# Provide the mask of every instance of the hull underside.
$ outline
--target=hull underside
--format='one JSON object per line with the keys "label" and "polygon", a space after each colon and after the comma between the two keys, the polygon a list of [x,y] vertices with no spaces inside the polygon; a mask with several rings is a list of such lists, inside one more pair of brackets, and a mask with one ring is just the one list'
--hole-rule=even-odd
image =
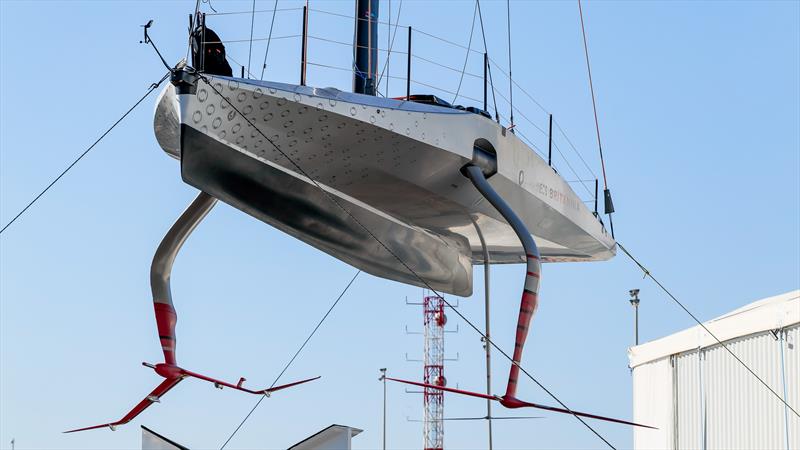
{"label": "hull underside", "polygon": [[308,87],[214,77],[211,82],[227,101],[200,80],[196,94],[178,95],[165,91],[156,110],[156,134],[164,150],[181,159],[182,177],[189,184],[337,258],[376,276],[424,287],[420,277],[433,289],[462,296],[472,294],[472,263],[484,263],[474,221],[482,229],[493,263],[523,263],[525,254],[512,229],[480,195],[459,170],[472,159],[472,150],[478,140],[497,153],[498,171],[489,181],[520,216],[536,239],[544,262],[605,260],[613,256],[615,243],[567,183],[518,138],[484,117],[457,110]]}

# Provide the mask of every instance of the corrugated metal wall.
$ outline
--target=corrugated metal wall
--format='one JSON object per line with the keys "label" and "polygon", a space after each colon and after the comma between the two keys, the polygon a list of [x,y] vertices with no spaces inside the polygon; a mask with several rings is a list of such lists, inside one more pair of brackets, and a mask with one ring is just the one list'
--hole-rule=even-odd
{"label": "corrugated metal wall", "polygon": [[675,399],[677,410],[676,418],[678,425],[672,427],[676,437],[677,447],[682,449],[693,448],[703,448],[703,427],[702,412],[703,402],[701,401],[702,393],[700,354],[696,351],[679,355],[676,359],[677,368],[676,373],[677,377]]}
{"label": "corrugated metal wall", "polygon": [[633,387],[635,392],[633,413],[635,418],[647,418],[647,420],[639,420],[644,424],[659,428],[657,429],[634,428],[634,446],[641,450],[661,450],[673,447],[673,392],[672,357],[666,357],[638,367],[633,378]]}
{"label": "corrugated metal wall", "polygon": [[[656,431],[634,430],[634,444],[637,449],[654,448],[699,449],[783,449],[800,450],[800,418],[790,411],[720,345],[683,353],[638,366],[634,370],[634,417],[639,421],[651,422],[660,429]],[[784,330],[776,336],[769,332],[728,340],[725,344],[773,389],[782,396],[796,409],[800,409],[800,326],[796,325]],[[648,392],[658,390],[663,396]]]}
{"label": "corrugated metal wall", "polygon": [[[796,326],[789,329],[786,335],[786,340],[784,348],[786,381],[786,398],[791,399],[791,404],[795,410],[800,411],[800,326]],[[800,449],[800,419],[793,415],[790,411],[786,411],[788,426],[788,438],[791,449]]]}
{"label": "corrugated metal wall", "polygon": [[[785,447],[784,418],[784,405],[771,393],[721,346],[716,346],[703,351],[705,358],[703,365],[705,369],[704,387],[706,395],[706,417],[708,441],[708,448],[769,449],[780,449]],[[780,342],[770,333],[737,339],[727,342],[728,348],[740,358],[776,392],[783,395],[780,355]]]}

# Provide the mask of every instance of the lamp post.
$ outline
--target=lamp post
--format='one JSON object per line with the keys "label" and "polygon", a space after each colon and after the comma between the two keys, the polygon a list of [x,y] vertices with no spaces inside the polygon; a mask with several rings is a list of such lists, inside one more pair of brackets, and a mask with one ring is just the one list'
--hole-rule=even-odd
{"label": "lamp post", "polygon": [[639,326],[638,309],[640,301],[638,295],[640,291],[639,289],[629,289],[630,300],[629,300],[634,309],[635,315],[635,321],[634,325],[635,331],[635,345],[639,345]]}
{"label": "lamp post", "polygon": [[382,445],[383,450],[386,450],[386,372],[387,368],[380,368],[381,375],[379,381],[383,381],[383,447]]}

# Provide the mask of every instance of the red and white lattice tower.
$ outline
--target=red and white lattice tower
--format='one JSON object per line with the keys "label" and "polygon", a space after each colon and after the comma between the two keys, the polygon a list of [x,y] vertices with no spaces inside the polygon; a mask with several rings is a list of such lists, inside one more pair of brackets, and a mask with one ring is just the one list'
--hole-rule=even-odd
{"label": "red and white lattice tower", "polygon": [[[424,383],[436,385],[445,386],[446,382],[444,375],[444,327],[447,320],[444,311],[444,302],[441,297],[433,296],[426,296],[423,303],[424,319]],[[441,450],[443,446],[443,391],[426,387],[423,392],[424,400],[423,433],[425,450]]]}

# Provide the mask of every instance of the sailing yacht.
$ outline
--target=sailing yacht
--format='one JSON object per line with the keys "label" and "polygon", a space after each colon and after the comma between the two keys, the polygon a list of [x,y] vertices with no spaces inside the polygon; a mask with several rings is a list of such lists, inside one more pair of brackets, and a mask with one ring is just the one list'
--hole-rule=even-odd
{"label": "sailing yacht", "polygon": [[153,125],[158,143],[166,153],[180,161],[181,179],[201,192],[169,230],[156,251],[151,268],[151,286],[158,333],[164,356],[163,364],[142,363],[166,379],[119,421],[73,430],[78,431],[122,425],[132,420],[184,379],[195,378],[221,387],[262,395],[318,379],[310,378],[262,390],[245,389],[243,376],[235,385],[177,366],[175,330],[177,319],[169,284],[173,262],[183,243],[218,201],[222,201],[361,270],[383,278],[460,296],[471,296],[473,264],[527,264],[507,387],[503,396],[447,388],[441,380],[431,384],[388,378],[394,381],[496,401],[508,408],[530,407],[637,426],[632,422],[518,400],[516,394],[524,345],[537,304],[542,262],[604,261],[614,256],[616,244],[595,213],[590,211],[562,177],[514,132],[513,125],[505,128],[482,108],[454,106],[432,95],[410,95],[410,81],[404,98],[376,97],[378,0],[356,0],[355,66],[353,72],[353,92],[305,84],[307,9],[304,9],[303,60],[300,85],[234,77],[219,37],[205,26],[205,15],[197,15],[192,36],[192,65],[177,64],[157,101]]}
{"label": "sailing yacht", "polygon": [[[374,96],[378,52],[365,48],[377,37],[377,20],[360,21],[356,36],[356,64],[353,93],[336,89],[208,74],[167,85],[158,99],[154,127],[161,149],[180,161],[183,181],[345,262],[373,275],[461,296],[472,295],[472,265],[485,263],[477,228],[481,228],[492,264],[525,263],[525,251],[508,221],[475,188],[462,170],[477,160],[486,163],[488,183],[510,205],[538,244],[542,262],[604,261],[615,255],[615,243],[597,216],[583,203],[567,181],[511,130],[493,120],[483,109],[456,107],[432,95],[408,95],[397,99]],[[374,17],[378,1],[359,1],[357,5],[366,5],[359,17]],[[390,251],[376,244],[375,237]],[[196,68],[203,58],[195,57]]]}

